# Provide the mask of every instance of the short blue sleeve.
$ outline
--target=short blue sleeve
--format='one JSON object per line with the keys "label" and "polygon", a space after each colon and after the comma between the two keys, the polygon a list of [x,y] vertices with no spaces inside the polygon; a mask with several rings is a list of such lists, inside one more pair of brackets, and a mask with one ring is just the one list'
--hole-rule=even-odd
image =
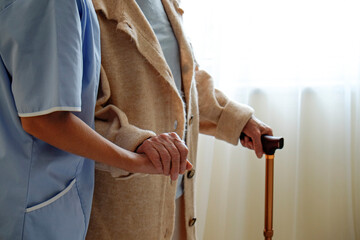
{"label": "short blue sleeve", "polygon": [[46,114],[55,111],[81,111],[82,73],[83,75],[81,12],[81,5],[75,0],[15,0],[0,8],[0,36],[0,54],[12,80],[12,90],[14,99],[19,116],[33,116]]}

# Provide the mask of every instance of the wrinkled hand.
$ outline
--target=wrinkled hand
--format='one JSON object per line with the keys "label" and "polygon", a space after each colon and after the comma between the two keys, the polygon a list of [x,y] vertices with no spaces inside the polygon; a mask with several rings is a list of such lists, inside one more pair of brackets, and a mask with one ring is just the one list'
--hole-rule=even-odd
{"label": "wrinkled hand", "polygon": [[176,133],[172,132],[173,133],[164,133],[150,138],[146,140],[137,148],[136,153],[144,153],[159,172],[167,175],[171,175],[171,180],[176,180],[179,174],[184,174],[186,170],[193,168],[191,164],[187,159],[188,149],[184,142]]}
{"label": "wrinkled hand", "polygon": [[245,147],[254,150],[258,158],[261,158],[263,154],[263,149],[261,141],[261,136],[264,135],[273,135],[272,130],[271,128],[264,123],[260,121],[260,120],[253,116],[254,117],[250,118],[243,129],[242,133],[245,134],[244,138],[240,139],[241,144]]}

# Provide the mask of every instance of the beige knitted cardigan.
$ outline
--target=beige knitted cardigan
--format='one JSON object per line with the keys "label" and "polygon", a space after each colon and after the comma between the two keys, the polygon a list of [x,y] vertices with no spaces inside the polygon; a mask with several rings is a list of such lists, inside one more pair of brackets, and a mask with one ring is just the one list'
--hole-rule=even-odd
{"label": "beige knitted cardigan", "polygon": [[[195,239],[195,228],[194,219],[196,215],[194,203],[194,181],[196,177],[196,159],[197,143],[199,131],[236,145],[243,127],[254,112],[250,107],[230,101],[223,93],[213,88],[213,81],[207,73],[200,70],[194,59],[191,47],[184,34],[181,20],[183,12],[177,0],[163,0],[163,4],[179,44],[181,59],[182,79],[186,102],[186,109],[177,90],[173,77],[154,32],[134,0],[93,0],[100,24],[101,34],[102,65],[98,99],[96,107],[96,129],[100,134],[122,147],[132,151],[147,138],[156,134],[175,131],[178,135],[184,137],[185,123],[188,129],[186,141],[190,150],[188,157],[194,167],[193,171],[185,174],[184,181],[185,214],[184,225],[186,223],[187,239]],[[92,211],[87,239],[92,240],[120,239],[129,240],[150,240],[171,239],[174,223],[176,182],[172,182],[168,176],[133,174],[121,170],[98,164],[96,172],[95,187]]]}

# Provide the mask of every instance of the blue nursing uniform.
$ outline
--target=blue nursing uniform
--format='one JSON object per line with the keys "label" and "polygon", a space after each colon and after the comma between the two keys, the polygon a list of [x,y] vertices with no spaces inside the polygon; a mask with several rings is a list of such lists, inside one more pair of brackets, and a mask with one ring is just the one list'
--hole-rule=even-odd
{"label": "blue nursing uniform", "polygon": [[60,150],[26,133],[21,126],[20,117],[27,117],[43,115],[56,111],[71,111],[90,126],[94,125],[94,112],[100,68],[100,39],[97,18],[90,0],[0,0],[0,240],[32,239],[41,240],[60,240],[84,239],[89,221],[93,189],[94,167],[93,161]]}

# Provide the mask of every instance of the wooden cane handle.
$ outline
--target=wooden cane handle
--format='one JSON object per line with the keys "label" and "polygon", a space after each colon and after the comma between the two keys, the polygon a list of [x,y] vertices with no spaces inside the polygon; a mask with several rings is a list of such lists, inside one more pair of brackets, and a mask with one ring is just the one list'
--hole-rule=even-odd
{"label": "wooden cane handle", "polygon": [[274,155],[276,149],[282,149],[284,145],[284,140],[282,137],[278,137],[266,135],[263,135],[261,138],[262,142],[263,150],[266,155]]}
{"label": "wooden cane handle", "polygon": [[[274,155],[276,149],[282,149],[284,145],[284,139],[281,137],[272,136],[268,135],[262,135],[261,139],[264,153],[267,155]],[[247,136],[243,133],[241,133],[240,138],[240,139],[244,139],[245,136]]]}

